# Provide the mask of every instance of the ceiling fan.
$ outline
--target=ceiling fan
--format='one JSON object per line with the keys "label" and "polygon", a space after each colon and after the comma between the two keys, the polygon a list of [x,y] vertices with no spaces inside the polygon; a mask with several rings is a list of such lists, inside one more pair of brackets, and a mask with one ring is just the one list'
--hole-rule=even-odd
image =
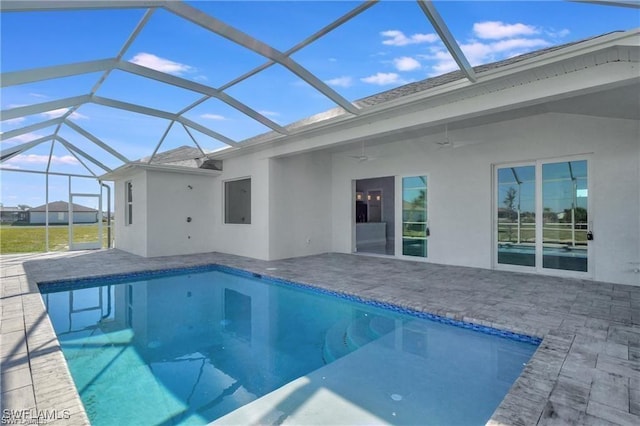
{"label": "ceiling fan", "polygon": [[371,161],[375,160],[377,158],[370,157],[365,154],[365,145],[363,140],[362,144],[361,153],[360,155],[350,156],[348,157],[358,160],[358,162],[362,162]]}
{"label": "ceiling fan", "polygon": [[445,124],[444,138],[436,141],[435,144],[438,145],[438,149],[446,148],[449,147],[453,149],[458,148],[464,146],[470,145],[480,142],[478,141],[454,141],[449,137],[448,132],[448,124]]}

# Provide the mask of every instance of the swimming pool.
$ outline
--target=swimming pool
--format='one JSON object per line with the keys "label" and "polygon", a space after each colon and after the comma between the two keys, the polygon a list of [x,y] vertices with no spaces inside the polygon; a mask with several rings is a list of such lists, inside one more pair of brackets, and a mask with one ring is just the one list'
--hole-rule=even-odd
{"label": "swimming pool", "polygon": [[41,285],[41,291],[73,377],[92,424],[203,424],[253,407],[262,396],[281,391],[283,386],[305,380],[321,391],[333,393],[373,419],[398,424],[485,424],[537,347],[537,339],[440,318],[378,302],[366,301],[280,280],[269,279],[229,268],[213,266]]}

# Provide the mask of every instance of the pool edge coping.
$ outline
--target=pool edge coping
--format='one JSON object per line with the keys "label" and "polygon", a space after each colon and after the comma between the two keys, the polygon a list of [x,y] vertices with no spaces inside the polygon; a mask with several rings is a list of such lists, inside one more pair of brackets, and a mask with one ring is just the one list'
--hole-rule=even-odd
{"label": "pool edge coping", "polygon": [[[132,277],[151,277],[174,276],[186,272],[224,271],[255,278],[271,280],[277,283],[305,288],[309,290],[366,303],[371,300],[385,305],[373,305],[385,309],[385,306],[394,306],[429,315],[453,326],[457,323],[477,324],[481,328],[478,332],[488,329],[506,332],[538,340],[538,347],[523,370],[493,413],[486,425],[501,426],[512,424],[516,420],[525,424],[537,424],[557,380],[563,361],[568,354],[575,335],[570,333],[552,330],[546,333],[534,333],[526,334],[518,330],[512,331],[507,324],[503,331],[492,323],[486,325],[480,320],[473,322],[473,318],[457,315],[441,315],[410,307],[403,308],[399,305],[389,302],[376,301],[352,294],[328,289],[319,284],[304,283],[268,274],[255,272],[219,263],[204,264],[172,268],[144,269],[128,273],[90,275],[65,279],[33,281],[36,293],[42,304],[42,309],[46,312],[40,286],[44,286],[78,282],[95,282],[110,278],[130,282]],[[50,320],[47,313],[46,319],[51,328],[62,364],[57,367],[64,369],[72,385],[83,415],[89,425],[88,416],[70,373],[69,368]],[[510,338],[504,336],[497,337]]]}

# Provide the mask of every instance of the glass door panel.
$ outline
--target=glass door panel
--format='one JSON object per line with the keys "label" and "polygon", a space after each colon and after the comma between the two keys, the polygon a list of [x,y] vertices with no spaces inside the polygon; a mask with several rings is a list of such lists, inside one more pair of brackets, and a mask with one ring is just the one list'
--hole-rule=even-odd
{"label": "glass door panel", "polygon": [[497,168],[497,246],[497,263],[525,266],[536,266],[536,217],[535,210],[536,206],[535,185],[536,174],[534,165],[514,167]]}
{"label": "glass door panel", "polygon": [[542,164],[543,236],[543,268],[588,272],[587,244],[588,222],[588,183],[587,160],[570,161]]}
{"label": "glass door panel", "polygon": [[69,238],[69,250],[101,249],[103,245],[103,238],[102,225],[103,219],[101,205],[101,194],[70,194],[71,198],[69,222],[70,229]]}
{"label": "glass door panel", "polygon": [[427,223],[427,180],[426,176],[415,176],[402,178],[402,212],[403,216],[402,229],[402,254],[408,256],[427,257],[427,238],[428,234]]}

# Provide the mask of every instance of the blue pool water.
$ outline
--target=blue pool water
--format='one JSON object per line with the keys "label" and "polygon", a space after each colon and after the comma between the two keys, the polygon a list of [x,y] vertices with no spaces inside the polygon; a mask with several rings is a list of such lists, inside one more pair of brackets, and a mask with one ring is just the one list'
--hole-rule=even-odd
{"label": "blue pool water", "polygon": [[485,424],[538,346],[536,339],[460,323],[406,310],[394,306],[359,300],[222,268],[212,267],[168,272],[41,285],[41,291],[74,381],[93,425],[207,424],[299,378],[322,380],[320,387],[382,422],[401,424]]}

